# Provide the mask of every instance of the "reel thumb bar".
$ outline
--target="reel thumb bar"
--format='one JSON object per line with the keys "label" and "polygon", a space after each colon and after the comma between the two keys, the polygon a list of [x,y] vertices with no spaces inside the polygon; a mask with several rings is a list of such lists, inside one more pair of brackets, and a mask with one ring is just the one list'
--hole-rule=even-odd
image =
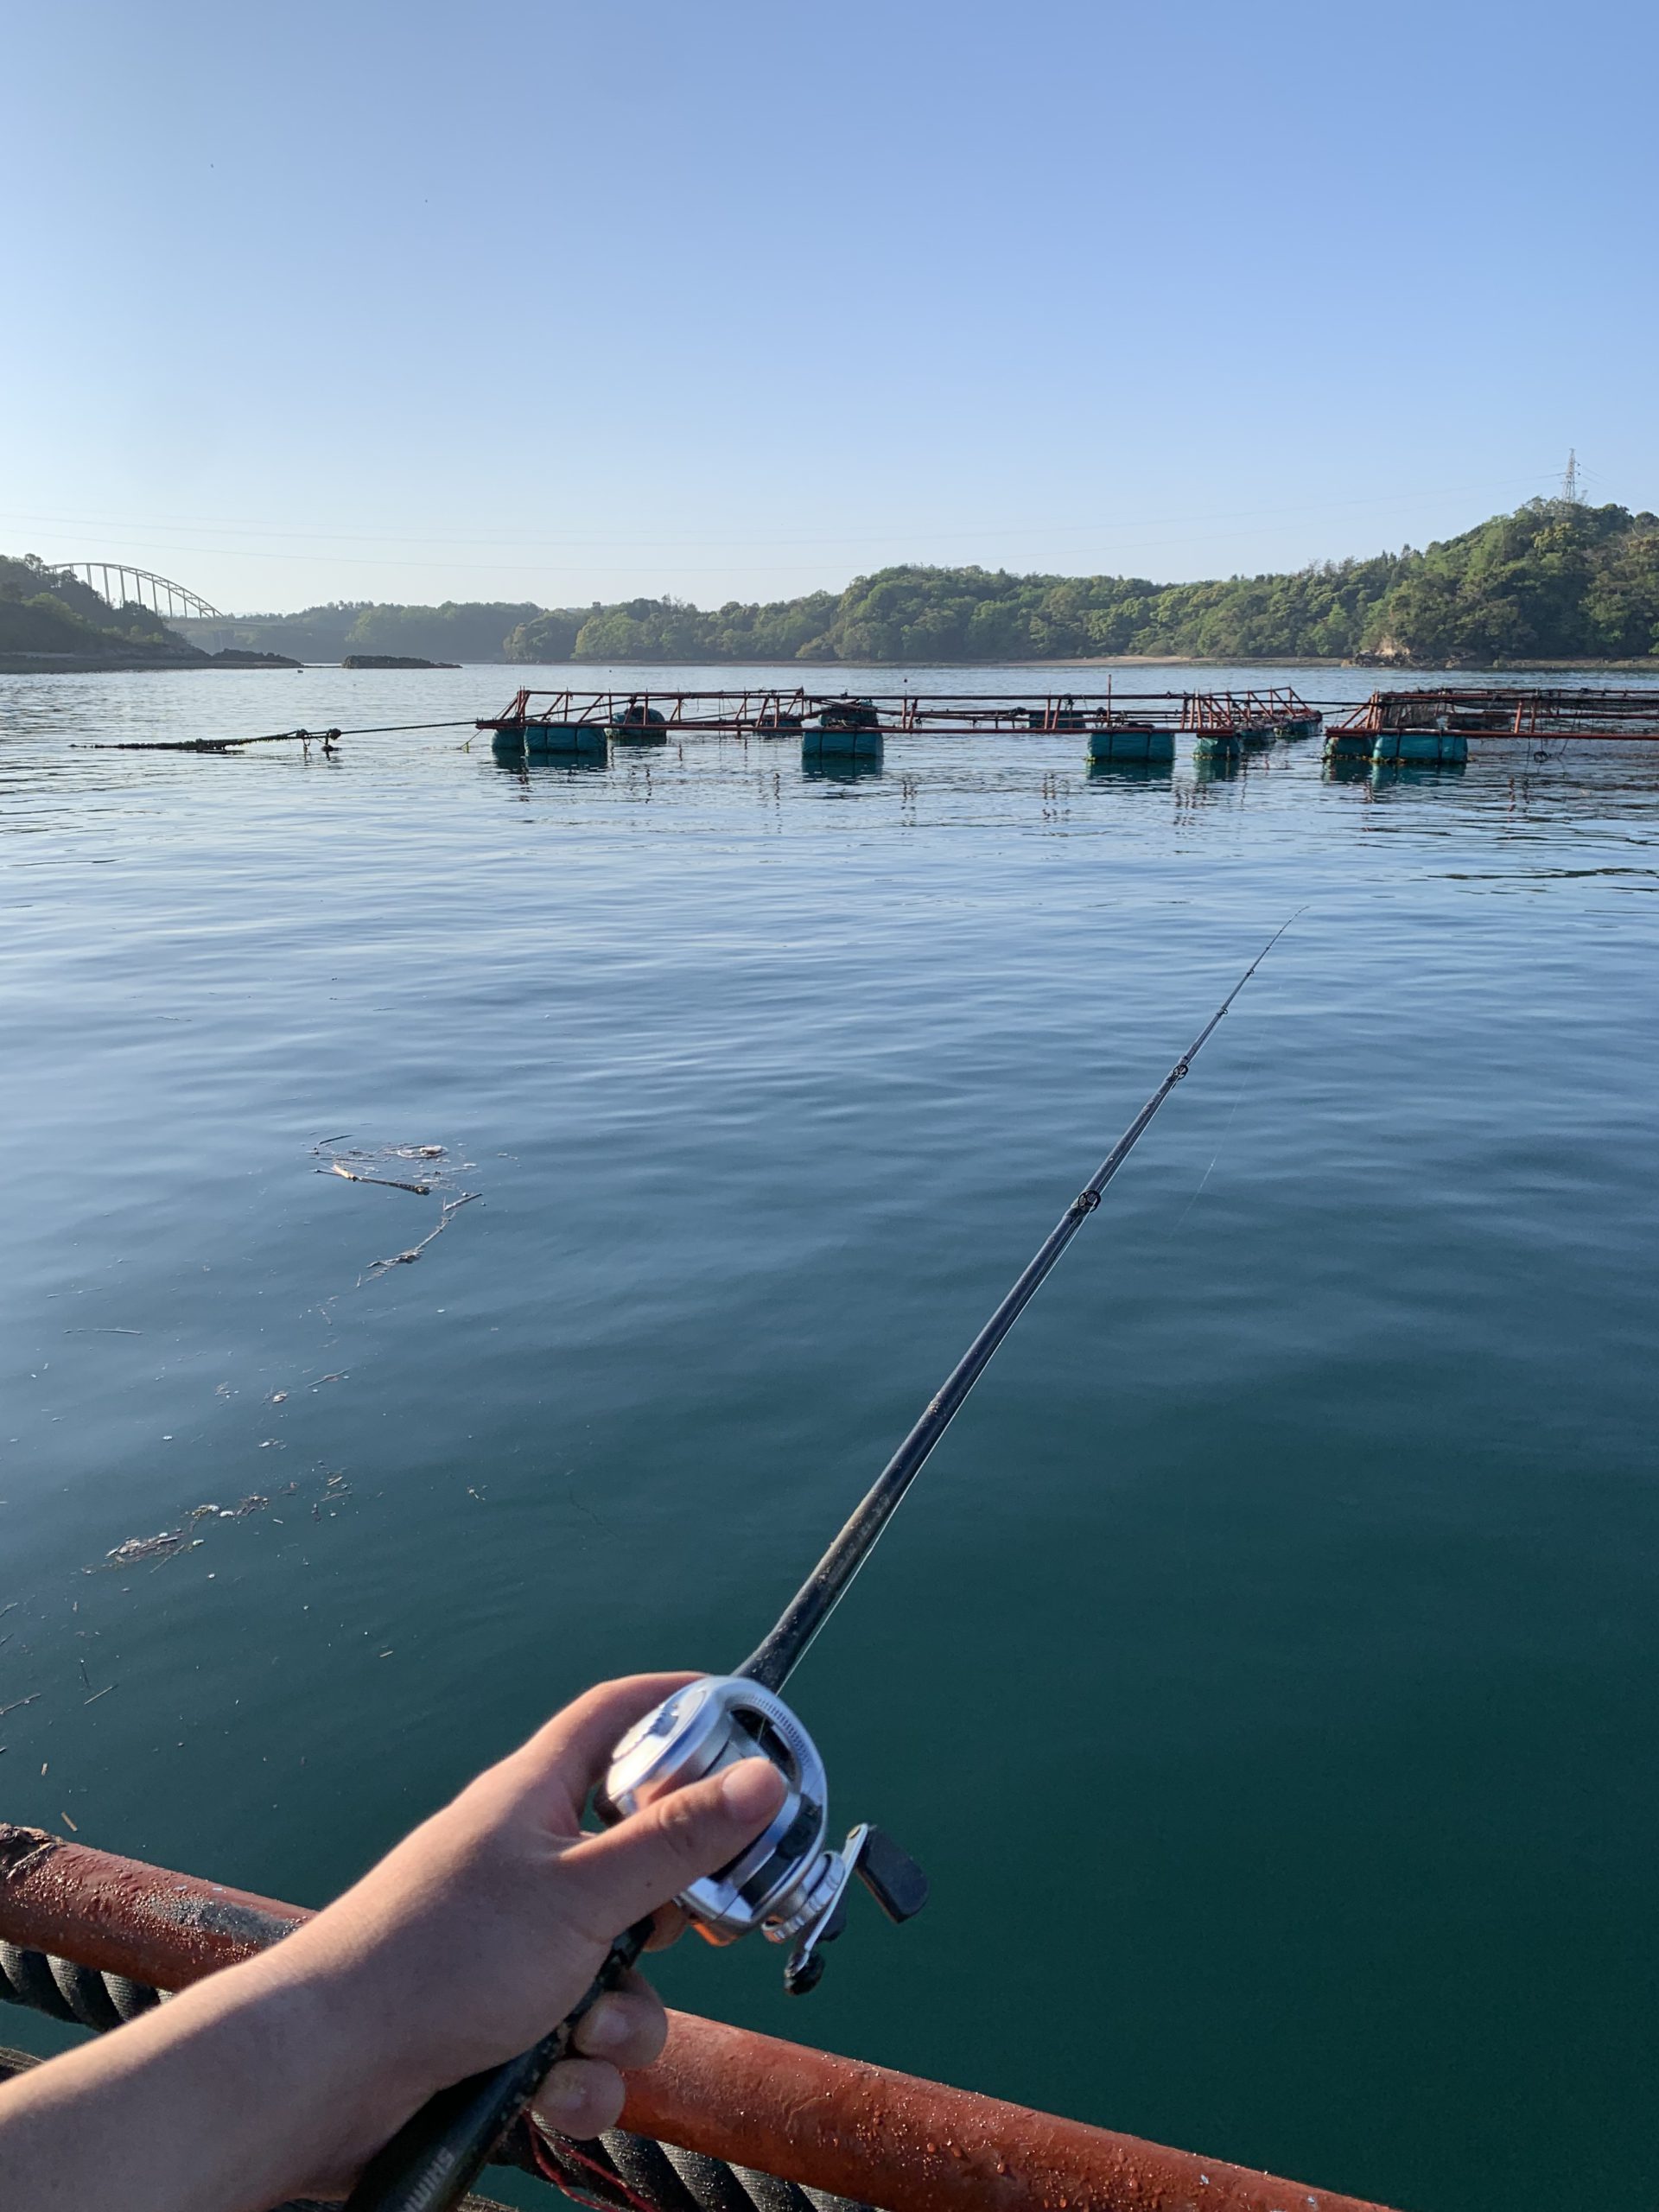
{"label": "reel thumb bar", "polygon": [[865,1562],[910,1485],[1025,1307],[1046,1277],[1152,1120],[1268,953],[1304,909],[1298,909],[1269,938],[1185,1053],[1179,1058],[1061,1218],[979,1333],[765,1640],[736,1672],[774,1691],[779,1691]]}
{"label": "reel thumb bar", "polygon": [[[1267,943],[1090,1179],[995,1311],[763,1643],[737,1672],[773,1691],[779,1689],[864,1562],[909,1486],[1007,1334],[1168,1096],[1273,947],[1298,916],[1294,913]],[[344,2212],[452,2212],[505,2129],[523,2113],[548,2068],[565,2054],[575,2024],[606,1989],[615,1986],[641,1950],[650,1923],[643,1923],[620,1937],[580,2005],[561,2025],[518,2059],[455,2085],[432,2100],[368,2163],[347,2201]]]}

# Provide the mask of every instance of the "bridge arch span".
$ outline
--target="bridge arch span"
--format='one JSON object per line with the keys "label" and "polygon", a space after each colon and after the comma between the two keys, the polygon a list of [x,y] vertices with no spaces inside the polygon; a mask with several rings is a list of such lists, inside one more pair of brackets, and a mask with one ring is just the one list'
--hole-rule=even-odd
{"label": "bridge arch span", "polygon": [[122,563],[92,560],[56,563],[59,573],[72,574],[115,607],[134,602],[164,618],[180,616],[225,619],[220,611],[194,592],[174,581]]}

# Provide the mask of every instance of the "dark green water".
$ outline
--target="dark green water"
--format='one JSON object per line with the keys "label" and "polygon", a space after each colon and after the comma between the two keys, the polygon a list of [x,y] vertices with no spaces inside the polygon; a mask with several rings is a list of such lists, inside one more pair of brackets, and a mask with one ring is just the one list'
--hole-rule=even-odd
{"label": "dark green water", "polygon": [[[1309,907],[1180,1089],[981,1388],[791,1692],[829,1757],[839,1816],[880,1818],[928,1866],[934,1901],[902,1932],[861,1912],[817,1996],[787,2004],[773,1951],[675,1955],[660,1979],[688,2006],[1426,2212],[1575,2211],[1651,2201],[1659,1501],[1653,1468],[1659,760],[1643,747],[1560,760],[1493,747],[1465,772],[1325,780],[1309,745],[1228,778],[1084,772],[1075,738],[891,744],[880,777],[805,780],[793,747],[709,742],[517,779],[450,732],[353,741],[336,761],[79,752],[71,742],[484,711],[512,685],[475,669],[442,677],[207,675],[0,682],[6,1140],[0,1705],[0,1811],[279,1896],[321,1902],[453,1786],[588,1680],[637,1666],[731,1666],[747,1650],[1065,1201],[1271,927]],[[434,1226],[438,1202],[320,1176],[314,1144],[445,1145],[472,1204],[414,1265],[359,1278]],[[156,1566],[86,1573],[113,1546],[258,1492],[266,1510],[194,1524],[200,1548]],[[16,2012],[0,2035],[48,2049],[56,2031]]]}

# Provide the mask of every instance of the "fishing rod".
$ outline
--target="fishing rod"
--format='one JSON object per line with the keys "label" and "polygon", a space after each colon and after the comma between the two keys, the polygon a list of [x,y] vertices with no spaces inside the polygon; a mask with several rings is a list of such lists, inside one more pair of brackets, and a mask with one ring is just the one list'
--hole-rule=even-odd
{"label": "fishing rod", "polygon": [[[617,1745],[594,1809],[611,1825],[683,1786],[747,1758],[765,1758],[782,1772],[787,1787],[782,1807],[760,1837],[729,1866],[690,1885],[674,1899],[700,1936],[721,1946],[758,1929],[770,1941],[792,1944],[783,1977],[789,1993],[805,1994],[822,1977],[824,1946],[842,1932],[850,1882],[856,1876],[890,1919],[901,1923],[920,1910],[929,1891],[926,1876],[896,1842],[870,1823],[855,1826],[839,1849],[828,1847],[828,1780],[817,1748],[779,1693],[868,1559],[898,1506],[1001,1344],[1160,1109],[1297,914],[1293,914],[1266,943],[1060,1217],[760,1646],[731,1676],[702,1676],[680,1688],[630,1729]],[[565,2021],[521,2056],[440,2093],[365,2167],[345,2212],[452,2212],[504,2133],[521,2118],[548,2069],[566,2055],[580,2018],[633,1966],[652,1931],[649,1917],[619,1936],[591,1986]]]}

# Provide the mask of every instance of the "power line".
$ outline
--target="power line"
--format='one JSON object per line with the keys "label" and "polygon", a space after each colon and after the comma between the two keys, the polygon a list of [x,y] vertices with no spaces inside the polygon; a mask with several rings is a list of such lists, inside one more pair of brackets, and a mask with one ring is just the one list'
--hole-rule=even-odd
{"label": "power line", "polygon": [[[1213,522],[1341,513],[1357,508],[1398,506],[1403,501],[1496,493],[1490,481],[1349,499],[1133,518],[1115,518],[1109,523],[1014,524],[998,522],[944,529],[922,520],[885,533],[863,531],[850,537],[814,531],[791,536],[714,537],[704,532],[685,537],[568,533],[523,538],[505,535],[474,537],[452,533],[353,532],[296,530],[289,526],[185,521],[116,522],[108,518],[67,517],[21,510],[0,511],[0,519],[15,523],[141,534],[149,538],[200,536],[302,538],[311,544],[354,542],[378,545],[432,546],[441,554],[462,544],[556,551],[592,546],[646,551],[683,546],[753,550],[770,545],[808,545],[828,548],[914,543],[915,538],[1081,537],[1100,541],[1110,533],[1130,534],[1153,528],[1191,528]],[[312,554],[275,554],[263,545],[243,557],[313,558]],[[1511,479],[1503,493],[1537,486],[1540,478]],[[194,550],[218,555],[242,550],[223,546],[197,546]]]}

